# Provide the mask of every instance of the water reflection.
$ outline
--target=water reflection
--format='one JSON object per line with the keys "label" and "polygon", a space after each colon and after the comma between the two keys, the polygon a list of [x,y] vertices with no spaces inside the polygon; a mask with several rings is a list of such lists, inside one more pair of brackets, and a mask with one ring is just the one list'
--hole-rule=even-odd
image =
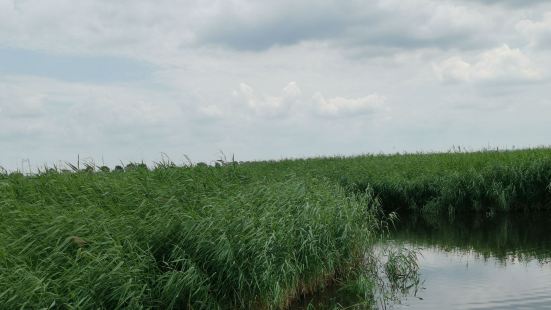
{"label": "water reflection", "polygon": [[[376,308],[395,309],[551,309],[551,214],[547,213],[485,216],[459,215],[452,220],[447,217],[435,218],[427,218],[420,216],[402,217],[385,241],[375,247],[373,252],[379,262],[378,269],[369,271],[366,276],[379,282],[370,298],[376,297]],[[315,296],[310,296],[292,307],[299,309],[317,308],[326,309],[343,308],[348,309],[369,308],[365,298],[350,293],[345,285],[320,292]],[[404,251],[404,248],[415,251],[419,268],[418,273],[409,275],[401,281],[389,281],[384,262],[389,259],[389,248]]]}
{"label": "water reflection", "polygon": [[551,217],[547,213],[540,214],[485,217],[464,216],[450,220],[445,218],[435,219],[428,219],[420,217],[404,218],[390,238],[399,244],[419,249],[419,258],[421,286],[415,297],[409,295],[391,308],[427,309],[551,309]]}
{"label": "water reflection", "polygon": [[397,225],[395,230],[391,232],[391,240],[400,241],[419,246],[434,248],[449,252],[454,251],[464,252],[469,251],[483,259],[493,258],[504,263],[508,261],[529,261],[534,259],[544,263],[550,262],[551,256],[551,213],[537,213],[533,214],[496,215],[491,217],[480,215],[459,215],[452,219],[447,217],[431,218],[420,216],[403,217]]}

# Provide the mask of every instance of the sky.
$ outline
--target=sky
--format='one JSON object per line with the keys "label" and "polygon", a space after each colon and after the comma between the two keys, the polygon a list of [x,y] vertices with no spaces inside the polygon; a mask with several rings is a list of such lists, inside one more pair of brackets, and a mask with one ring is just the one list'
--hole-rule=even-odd
{"label": "sky", "polygon": [[370,1],[296,0],[182,0],[0,0],[0,166],[10,169],[21,169],[83,159],[109,165],[140,161],[151,163],[168,157],[176,163],[213,161],[222,157],[249,160],[376,153],[448,151],[455,145],[474,150],[488,147],[519,148],[551,144],[551,2],[540,0],[374,0]]}

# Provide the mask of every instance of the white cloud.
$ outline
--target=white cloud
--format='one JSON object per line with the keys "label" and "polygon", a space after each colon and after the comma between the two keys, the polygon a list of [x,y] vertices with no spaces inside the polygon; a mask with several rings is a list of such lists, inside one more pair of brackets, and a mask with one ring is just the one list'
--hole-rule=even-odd
{"label": "white cloud", "polygon": [[437,65],[434,65],[434,69],[439,78],[444,81],[469,81],[471,78],[472,65],[464,60],[460,57],[454,56],[443,61]]}
{"label": "white cloud", "polygon": [[199,108],[199,112],[203,115],[207,116],[208,117],[218,119],[216,118],[221,118],[224,116],[224,112],[219,106],[212,104],[208,104],[210,105],[200,106]]}
{"label": "white cloud", "polygon": [[[545,77],[551,66],[549,38],[551,3],[547,1],[495,0],[384,0],[362,1],[314,0],[297,1],[205,0],[80,0],[77,6],[72,0],[0,0],[0,50],[5,49],[0,67],[6,64],[11,69],[0,74],[0,164],[12,165],[22,158],[54,160],[75,154],[88,145],[89,149],[109,152],[112,161],[136,159],[141,150],[146,158],[157,159],[160,151],[190,152],[193,159],[208,160],[215,158],[217,150],[239,152],[239,158],[274,158],[293,156],[389,151],[445,149],[451,145],[526,144],[547,143],[551,124],[545,118],[551,108],[548,97],[549,81]],[[127,59],[145,60],[147,70],[136,70],[132,80],[120,73],[142,61],[126,61],[126,65],[109,65]],[[97,62],[99,73],[90,79],[79,79]],[[31,58],[42,64],[39,71],[24,60]],[[22,74],[41,74],[42,79]],[[102,80],[113,75],[123,78]],[[27,56],[17,58],[19,50]]]}
{"label": "white cloud", "polygon": [[30,118],[39,116],[44,113],[44,103],[47,99],[46,95],[41,93],[35,94],[27,92],[25,96],[21,96],[21,94],[26,92],[26,85],[19,85],[7,84],[0,80],[0,117],[17,118]]}
{"label": "white cloud", "polygon": [[208,49],[218,46],[227,47],[231,49],[260,51],[276,46],[294,45],[307,41],[327,41],[339,44],[345,43],[359,46],[416,47],[447,47],[470,48],[474,45],[492,44],[482,32],[496,28],[496,10],[470,5],[463,5],[450,1],[416,0],[407,1],[393,0],[360,1],[312,0],[298,2],[290,0],[263,2],[247,0],[218,1],[176,0],[152,1],[145,0],[113,1],[81,0],[77,6],[71,0],[31,1],[0,0],[0,36],[2,43],[10,46],[71,53],[124,55],[166,65],[173,56],[182,54],[183,50]]}
{"label": "white cloud", "polygon": [[434,70],[440,80],[444,81],[461,82],[494,81],[517,81],[522,80],[529,81],[540,80],[543,76],[543,72],[532,62],[530,58],[523,53],[518,49],[513,49],[506,45],[484,52],[473,57],[471,61],[466,60],[462,57],[456,56],[446,59],[438,64],[433,65]]}
{"label": "white cloud", "polygon": [[287,116],[292,112],[293,116],[299,116],[314,117],[318,116],[331,117],[347,117],[385,112],[389,111],[386,101],[386,97],[376,94],[372,94],[364,97],[356,98],[335,97],[327,99],[319,92],[315,93],[311,98],[305,97],[296,82],[290,82],[281,92],[280,96],[261,95],[257,95],[253,88],[245,83],[241,83],[239,90],[233,92],[234,96],[238,97],[246,106],[258,116],[271,118]]}
{"label": "white cloud", "polygon": [[524,19],[520,21],[516,24],[516,30],[528,40],[531,47],[542,47],[547,48],[551,47],[551,12],[547,12],[543,15],[542,20],[536,21],[529,19]]}
{"label": "white cloud", "polygon": [[86,139],[102,140],[116,133],[127,134],[134,130],[137,134],[135,138],[139,139],[139,133],[151,133],[159,129],[161,125],[173,122],[183,115],[183,106],[178,105],[178,100],[170,95],[120,86],[102,86],[79,83],[70,83],[45,78],[23,77],[0,77],[0,121],[2,128],[0,135],[23,137],[29,133],[29,129],[46,137],[51,140],[71,136],[78,137],[74,140]]}
{"label": "white cloud", "polygon": [[296,82],[291,82],[283,89],[282,94],[283,92],[283,97],[288,98],[296,98],[300,96],[301,96],[302,93]]}
{"label": "white cloud", "polygon": [[318,111],[321,115],[336,117],[343,116],[349,116],[371,114],[389,110],[386,103],[386,97],[376,94],[369,95],[365,97],[357,98],[350,98],[338,97],[327,99],[320,93],[316,93],[313,97],[313,99],[316,104]]}
{"label": "white cloud", "polygon": [[283,88],[279,96],[259,95],[253,90],[253,88],[245,83],[240,83],[238,91],[234,90],[233,95],[240,100],[244,100],[248,108],[256,114],[257,116],[271,118],[280,118],[288,115],[301,96],[301,91],[295,82],[291,82],[284,88]]}

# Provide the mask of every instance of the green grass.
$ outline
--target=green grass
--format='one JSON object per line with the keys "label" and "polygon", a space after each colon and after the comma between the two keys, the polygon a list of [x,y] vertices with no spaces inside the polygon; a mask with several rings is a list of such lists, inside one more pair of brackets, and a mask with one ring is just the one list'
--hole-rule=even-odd
{"label": "green grass", "polygon": [[454,214],[464,212],[479,212],[490,213],[516,211],[551,210],[551,149],[547,148],[512,151],[486,151],[467,153],[452,153],[377,155],[370,155],[347,158],[343,157],[290,160],[279,162],[269,162],[249,163],[269,175],[271,171],[301,171],[305,174],[327,177],[352,192],[365,192],[368,188],[379,198],[385,211],[394,211]]}
{"label": "green grass", "polygon": [[[282,308],[298,296],[321,288],[359,262],[377,232],[375,211],[367,195],[347,195],[343,189],[324,178],[315,179],[286,174],[269,181],[245,167],[231,166],[181,168],[163,167],[152,170],[140,168],[126,172],[70,173],[47,173],[30,177],[14,174],[0,178],[0,304],[7,308],[169,308]],[[86,245],[74,241],[82,239]]]}
{"label": "green grass", "polygon": [[[137,164],[109,172],[104,166],[100,171],[92,167],[72,173],[48,170],[33,176],[0,172],[0,304],[7,308],[119,309],[160,308],[260,308],[273,309],[284,308],[301,296],[318,291],[340,279],[357,275],[375,240],[381,235],[385,220],[380,217],[379,201],[387,211],[409,211],[451,215],[461,212],[481,212],[530,211],[551,209],[551,149],[542,149],[502,152],[493,151],[469,153],[375,155],[241,163],[224,163],[216,167],[201,165],[180,168],[165,162],[152,169]],[[356,286],[371,290],[377,279],[370,280],[363,275]]]}

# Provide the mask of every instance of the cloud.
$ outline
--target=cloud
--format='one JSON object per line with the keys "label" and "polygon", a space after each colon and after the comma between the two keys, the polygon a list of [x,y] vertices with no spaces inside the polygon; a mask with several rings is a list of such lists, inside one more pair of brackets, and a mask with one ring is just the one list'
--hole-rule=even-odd
{"label": "cloud", "polygon": [[276,46],[291,45],[307,41],[325,41],[340,45],[361,47],[370,46],[402,48],[419,47],[470,47],[474,45],[487,44],[488,38],[479,37],[480,30],[491,28],[492,24],[488,17],[472,7],[458,5],[453,3],[419,0],[405,2],[396,0],[378,1],[304,1],[298,2],[285,0],[267,5],[262,2],[240,1],[218,8],[212,23],[207,23],[197,29],[195,38],[197,43],[219,45],[239,50],[263,50]]}
{"label": "cloud", "polygon": [[193,41],[192,24],[198,24],[202,18],[201,11],[209,8],[196,1],[188,1],[184,2],[173,0],[154,2],[146,0],[124,1],[106,1],[84,0],[77,5],[69,0],[53,0],[46,4],[40,1],[20,1],[0,0],[0,36],[2,44],[15,48],[21,48],[87,55],[110,55],[152,60],[160,53],[177,50],[181,46]]}
{"label": "cloud", "polygon": [[484,52],[473,57],[471,61],[467,60],[460,56],[456,56],[446,59],[439,63],[433,66],[435,72],[439,79],[446,82],[469,82],[492,81],[533,81],[540,80],[543,76],[543,72],[536,66],[532,63],[531,59],[518,49],[513,49],[506,45]]}
{"label": "cloud", "polygon": [[517,8],[522,7],[531,7],[542,4],[548,3],[548,0],[469,0],[469,1],[478,3],[486,5],[498,5],[509,6]]}
{"label": "cloud", "polygon": [[99,84],[145,80],[151,77],[152,66],[142,62],[134,61],[128,58],[99,56],[79,56],[63,54],[54,54],[41,51],[8,48],[0,46],[0,66],[4,75],[10,74],[39,76],[77,82],[91,82]]}
{"label": "cloud", "polygon": [[178,105],[178,100],[170,95],[136,89],[125,86],[108,86],[78,83],[72,83],[42,78],[20,77],[0,77],[0,121],[3,125],[0,136],[25,138],[29,133],[38,133],[47,140],[52,141],[75,136],[74,140],[69,139],[65,140],[68,144],[82,142],[82,139],[117,141],[115,135],[120,134],[128,137],[135,133],[133,140],[139,140],[143,134],[158,133],[162,125],[173,123],[183,116],[183,107]]}
{"label": "cloud", "polygon": [[276,45],[291,45],[306,40],[324,39],[339,34],[350,24],[358,20],[358,11],[354,10],[356,5],[349,3],[339,3],[335,1],[292,1],[284,0],[267,4],[255,1],[231,1],[220,5],[212,12],[214,16],[211,21],[196,29],[196,39],[198,44],[217,44],[241,50],[263,50]]}
{"label": "cloud", "polygon": [[534,47],[551,48],[551,11],[544,14],[541,20],[536,21],[529,19],[524,19],[520,21],[516,24],[516,30],[522,35],[529,41],[530,46]]}
{"label": "cloud", "polygon": [[379,113],[389,111],[386,102],[386,97],[376,94],[372,94],[364,97],[356,98],[335,97],[326,99],[320,92],[315,93],[311,98],[305,97],[296,82],[290,82],[281,92],[279,96],[259,95],[254,91],[252,87],[244,83],[240,84],[239,91],[234,91],[234,96],[238,96],[253,113],[257,116],[268,118],[280,118],[291,115],[313,117],[319,116],[328,117],[348,117]]}
{"label": "cloud", "polygon": [[143,59],[156,63],[163,63],[185,50],[222,48],[240,51],[264,51],[271,48],[294,45],[304,42],[328,42],[339,46],[358,47],[418,48],[425,47],[470,49],[496,43],[482,33],[500,26],[496,11],[454,1],[413,0],[409,1],[391,0],[357,1],[317,0],[296,1],[288,0],[263,2],[248,0],[214,1],[183,1],[169,0],[153,2],[144,0],[101,1],[83,0],[77,7],[70,0],[53,0],[47,4],[37,1],[25,1],[15,2],[4,0],[0,2],[0,37],[4,43],[15,47],[84,54],[106,54]]}
{"label": "cloud", "polygon": [[241,100],[244,100],[249,110],[260,117],[273,118],[280,118],[288,115],[293,107],[298,101],[302,93],[296,82],[290,82],[286,87],[282,89],[281,94],[277,96],[259,95],[254,91],[252,87],[244,83],[240,83],[239,90],[233,92],[233,95]]}
{"label": "cloud", "polygon": [[333,117],[352,116],[371,114],[378,113],[382,111],[388,111],[388,108],[386,104],[386,97],[374,94],[359,98],[350,98],[338,97],[327,99],[320,93],[316,93],[313,97],[313,99],[316,104],[318,111],[321,115]]}
{"label": "cloud", "polygon": [[200,115],[201,114],[209,118],[218,119],[218,118],[222,118],[224,116],[224,112],[221,108],[216,105],[212,104],[201,106],[199,108]]}
{"label": "cloud", "polygon": [[96,155],[103,152],[114,161],[147,158],[156,160],[160,151],[189,154],[193,159],[212,160],[219,149],[237,153],[241,159],[275,158],[293,156],[409,150],[446,150],[451,144],[478,145],[505,143],[521,145],[547,143],[550,124],[545,118],[551,108],[547,94],[550,86],[546,74],[551,68],[549,36],[551,5],[550,1],[490,0],[384,0],[362,1],[314,0],[295,1],[211,0],[122,0],[118,1],[80,0],[76,6],[72,0],[0,0],[0,136],[1,164],[12,165],[25,157],[40,161],[62,159],[88,149]]}
{"label": "cloud", "polygon": [[45,102],[47,98],[46,94],[37,93],[39,94],[28,93],[24,96],[21,96],[21,93],[25,92],[26,87],[23,85],[9,85],[0,82],[0,120],[2,117],[14,119],[24,118],[28,119],[38,117],[45,113]]}

